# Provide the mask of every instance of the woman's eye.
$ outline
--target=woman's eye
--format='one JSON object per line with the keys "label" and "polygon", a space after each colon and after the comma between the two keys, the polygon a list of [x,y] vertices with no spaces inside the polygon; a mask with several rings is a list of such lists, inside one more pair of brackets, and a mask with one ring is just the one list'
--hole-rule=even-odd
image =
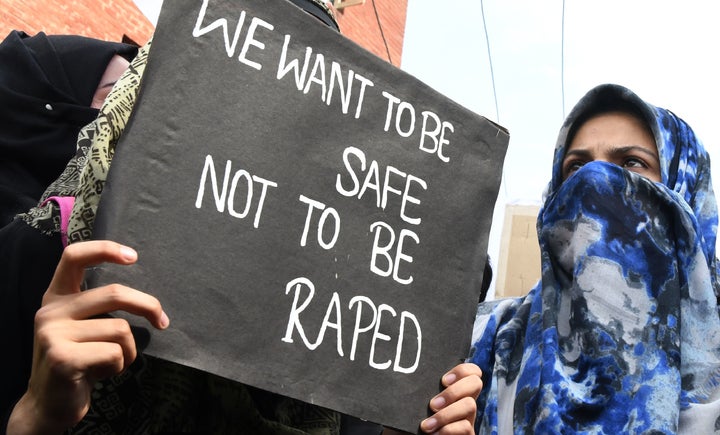
{"label": "woman's eye", "polygon": [[574,172],[580,169],[585,163],[584,161],[578,161],[577,160],[566,163],[565,170],[566,174],[569,174]]}
{"label": "woman's eye", "polygon": [[623,167],[630,168],[646,168],[648,167],[642,159],[631,157],[633,158],[626,158],[623,164]]}

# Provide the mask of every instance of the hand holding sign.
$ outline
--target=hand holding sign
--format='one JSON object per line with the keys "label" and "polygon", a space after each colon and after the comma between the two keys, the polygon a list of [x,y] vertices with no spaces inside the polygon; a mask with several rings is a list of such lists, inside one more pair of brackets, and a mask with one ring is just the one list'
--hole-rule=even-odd
{"label": "hand holding sign", "polygon": [[35,319],[35,334],[32,371],[28,389],[15,407],[8,424],[8,433],[23,433],[28,430],[34,433],[59,433],[79,422],[88,410],[95,381],[123,371],[137,356],[134,339],[127,321],[119,318],[92,318],[111,311],[121,310],[144,317],[159,329],[165,329],[169,322],[157,299],[149,295],[121,285],[110,285],[87,291],[80,291],[86,267],[104,262],[128,265],[136,261],[137,255],[134,250],[112,242],[95,241],[71,245],[65,250]]}
{"label": "hand holding sign", "polygon": [[[173,328],[152,336],[145,353],[288,396],[412,432],[427,414],[427,398],[438,394],[437,377],[466,355],[484,264],[490,222],[508,136],[502,128],[463,108],[312,20],[283,1],[175,1],[164,4],[139,99],[116,153],[96,222],[95,235],[137,247],[141,259],[131,268],[102,267],[93,275],[100,283],[123,281],[136,288],[151,289],[173,317]],[[460,400],[437,412],[447,422],[465,414]],[[462,382],[448,388],[448,401],[475,393]]]}
{"label": "hand holding sign", "polygon": [[[123,310],[144,317],[159,329],[167,328],[169,321],[155,297],[121,285],[110,285],[80,292],[85,267],[105,262],[129,265],[136,261],[137,253],[131,249],[106,240],[74,244],[67,248],[59,264],[54,278],[43,299],[43,306],[36,318],[36,334],[32,377],[28,390],[15,407],[9,421],[8,433],[59,433],[78,422],[87,413],[94,381],[123,371],[134,359],[136,354],[135,343],[125,320],[114,318],[91,318],[109,311]],[[474,407],[469,407],[479,391],[479,371],[475,365],[463,364],[455,368],[443,378],[443,383],[451,386],[440,395],[443,404],[437,415],[422,424],[422,429],[428,432],[440,429],[443,425],[457,433],[457,427],[467,423],[467,415],[474,415]]]}
{"label": "hand holding sign", "polygon": [[474,425],[476,414],[476,400],[479,395],[483,385],[481,379],[482,372],[477,365],[468,363],[458,365],[442,377],[442,384],[447,388],[430,401],[430,408],[437,413],[422,421],[420,427],[424,432],[442,434],[446,433],[457,434],[465,433],[474,434]]}

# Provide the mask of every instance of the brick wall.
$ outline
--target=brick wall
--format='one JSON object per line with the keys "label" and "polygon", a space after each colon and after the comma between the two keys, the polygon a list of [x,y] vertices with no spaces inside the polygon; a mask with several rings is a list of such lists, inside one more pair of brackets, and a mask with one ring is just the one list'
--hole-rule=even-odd
{"label": "brick wall", "polygon": [[49,34],[76,34],[111,41],[122,41],[124,35],[139,44],[144,44],[153,33],[153,26],[142,14],[131,0],[0,0],[0,41],[12,30],[23,30],[30,34],[43,31]]}
{"label": "brick wall", "polygon": [[341,31],[344,35],[369,51],[386,60],[391,60],[393,65],[400,66],[401,62],[407,9],[407,0],[367,0],[361,5],[351,6],[341,10],[335,10],[336,15]]}
{"label": "brick wall", "polygon": [[[41,31],[51,34],[76,34],[114,41],[120,41],[125,35],[138,44],[146,43],[153,31],[153,26],[142,14],[131,0],[0,0],[0,40],[12,30],[24,30],[31,35]],[[366,0],[364,4],[349,7],[334,11],[342,33],[347,37],[374,54],[399,66],[401,62],[407,7],[407,0]]]}

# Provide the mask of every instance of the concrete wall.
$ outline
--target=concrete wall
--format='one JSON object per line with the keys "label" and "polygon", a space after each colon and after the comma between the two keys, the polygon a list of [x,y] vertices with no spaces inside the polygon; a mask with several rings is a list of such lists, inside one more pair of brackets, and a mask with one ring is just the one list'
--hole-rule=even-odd
{"label": "concrete wall", "polygon": [[536,222],[539,209],[539,205],[507,205],[501,238],[500,255],[497,265],[497,277],[495,289],[495,298],[525,295],[537,282],[541,276],[540,255],[536,226]]}

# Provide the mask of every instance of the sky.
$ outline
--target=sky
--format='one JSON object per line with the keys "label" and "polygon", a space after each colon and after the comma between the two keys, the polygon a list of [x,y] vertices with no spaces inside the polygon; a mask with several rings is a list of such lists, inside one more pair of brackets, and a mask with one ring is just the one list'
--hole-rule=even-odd
{"label": "sky", "polygon": [[600,83],[617,83],[630,88],[646,101],[669,109],[689,123],[717,163],[713,169],[714,190],[720,193],[720,113],[716,105],[720,100],[720,73],[716,56],[720,48],[719,3],[699,0],[670,1],[666,0],[508,0],[441,2],[433,0],[409,0],[401,68],[465,107],[509,129],[510,138],[489,246],[490,256],[497,259],[504,206],[509,203],[540,203],[543,190],[549,181],[553,150],[558,131],[564,117],[587,91]]}
{"label": "sky", "polygon": [[[715,23],[720,15],[720,2],[701,0],[491,0],[440,1],[433,0],[409,0],[401,68],[456,102],[508,129],[510,138],[489,246],[490,257],[499,258],[499,241],[505,204],[539,204],[549,177],[556,136],[564,117],[588,90],[601,83],[617,83],[630,88],[646,101],[669,109],[689,123],[717,163],[713,169],[714,189],[720,193],[720,113],[713,103],[720,102],[720,73],[716,56],[720,48],[720,27]],[[136,0],[153,21],[161,0]]]}

